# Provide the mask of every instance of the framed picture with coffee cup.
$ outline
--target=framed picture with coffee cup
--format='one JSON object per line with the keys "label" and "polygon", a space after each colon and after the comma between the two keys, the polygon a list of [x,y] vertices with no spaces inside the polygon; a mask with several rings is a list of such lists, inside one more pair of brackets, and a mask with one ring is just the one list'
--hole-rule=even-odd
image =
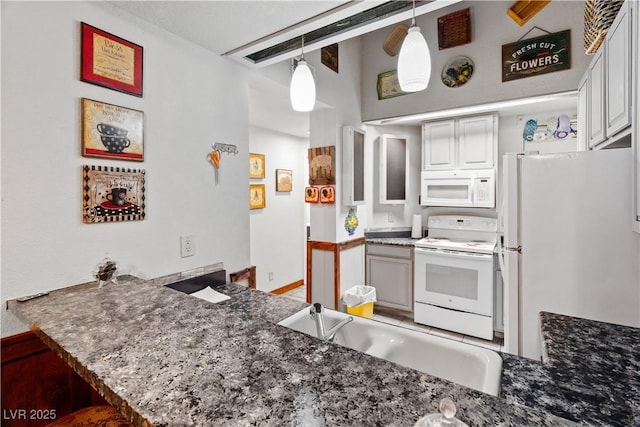
{"label": "framed picture with coffee cup", "polygon": [[83,222],[88,224],[97,223],[142,220],[145,216],[145,204],[146,200],[145,191],[145,170],[139,170],[127,168],[89,165],[83,165]]}
{"label": "framed picture with coffee cup", "polygon": [[142,87],[143,79],[143,47],[87,24],[83,22],[81,26],[81,80],[86,82],[140,97],[143,95]]}
{"label": "framed picture with coffee cup", "polygon": [[82,155],[86,157],[97,157],[123,160],[144,161],[144,145],[143,140],[144,112],[101,102],[82,97]]}

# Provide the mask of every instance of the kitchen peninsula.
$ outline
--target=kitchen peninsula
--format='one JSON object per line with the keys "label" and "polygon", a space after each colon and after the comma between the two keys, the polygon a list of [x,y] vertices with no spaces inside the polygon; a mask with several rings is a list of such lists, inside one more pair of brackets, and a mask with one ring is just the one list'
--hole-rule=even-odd
{"label": "kitchen peninsula", "polygon": [[217,304],[207,302],[150,281],[132,280],[100,287],[92,283],[52,291],[48,296],[21,303],[10,301],[10,310],[30,325],[35,333],[115,407],[137,426],[214,425],[374,425],[411,426],[424,414],[436,412],[441,398],[452,397],[458,408],[458,417],[469,425],[567,426],[574,424],[547,412],[507,403],[502,399],[468,389],[444,380],[284,328],[276,323],[303,308],[304,304],[232,284],[215,285],[213,289],[232,298]]}

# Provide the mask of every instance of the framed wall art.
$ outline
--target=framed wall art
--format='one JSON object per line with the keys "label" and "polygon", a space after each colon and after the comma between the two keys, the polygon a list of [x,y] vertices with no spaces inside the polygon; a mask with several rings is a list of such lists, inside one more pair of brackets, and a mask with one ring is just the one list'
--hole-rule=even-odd
{"label": "framed wall art", "polygon": [[88,99],[82,97],[82,155],[86,157],[97,157],[137,161],[144,161],[143,129],[144,112]]}
{"label": "framed wall art", "polygon": [[143,94],[143,47],[82,22],[81,27],[81,80],[93,84],[130,94],[141,98]]}
{"label": "framed wall art", "polygon": [[266,207],[266,201],[265,184],[250,184],[250,190],[249,203],[250,209],[261,209]]}
{"label": "framed wall art", "polygon": [[382,73],[380,73],[377,78],[377,88],[378,100],[381,100],[403,95],[407,94],[401,90],[398,79],[397,74],[397,70],[392,70]]}
{"label": "framed wall art", "polygon": [[339,48],[338,43],[335,43],[328,46],[321,48],[321,63],[336,73],[340,72],[339,71],[339,54],[338,56]]}
{"label": "framed wall art", "polygon": [[276,169],[276,191],[281,192],[292,192],[292,171],[285,169]]}
{"label": "framed wall art", "polygon": [[253,153],[249,153],[249,178],[265,178],[265,155]]}
{"label": "framed wall art", "polygon": [[309,185],[335,185],[335,146],[327,146],[325,147],[308,148],[309,170]]}
{"label": "framed wall art", "polygon": [[145,216],[145,205],[146,201],[145,190],[145,170],[141,170],[125,168],[88,165],[83,165],[83,222],[87,224],[97,223],[142,220]]}

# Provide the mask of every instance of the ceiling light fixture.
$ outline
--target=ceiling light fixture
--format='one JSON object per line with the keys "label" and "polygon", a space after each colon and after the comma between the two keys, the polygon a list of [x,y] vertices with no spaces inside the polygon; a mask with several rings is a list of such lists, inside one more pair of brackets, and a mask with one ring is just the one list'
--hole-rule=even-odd
{"label": "ceiling light fixture", "polygon": [[313,110],[316,97],[316,88],[312,73],[304,58],[304,35],[302,38],[301,59],[298,61],[292,76],[290,86],[290,99],[292,107],[295,111],[306,112]]}
{"label": "ceiling light fixture", "polygon": [[398,60],[397,71],[398,79],[401,90],[405,92],[415,92],[423,90],[427,88],[429,82],[431,71],[431,62],[429,49],[427,43],[415,21],[415,0],[413,0],[413,16],[411,25],[401,47]]}

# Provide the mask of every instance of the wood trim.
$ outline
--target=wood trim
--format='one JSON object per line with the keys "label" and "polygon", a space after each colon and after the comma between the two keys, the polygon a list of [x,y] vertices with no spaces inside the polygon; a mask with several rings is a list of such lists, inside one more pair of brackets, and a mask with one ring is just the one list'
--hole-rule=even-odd
{"label": "wood trim", "polygon": [[312,294],[312,253],[313,249],[333,252],[334,258],[334,308],[337,309],[339,305],[340,273],[340,252],[359,246],[365,245],[366,241],[364,237],[354,239],[337,243],[317,241],[307,241],[307,294],[306,296],[307,302],[311,302]]}
{"label": "wood trim", "polygon": [[252,289],[256,289],[256,266],[251,266],[242,270],[230,273],[230,281],[233,283],[244,280],[248,280],[248,287]]}
{"label": "wood trim", "polygon": [[365,237],[355,239],[351,240],[339,243],[338,243],[340,251],[347,250],[358,246],[365,245],[366,241]]}
{"label": "wood trim", "polygon": [[299,280],[291,283],[279,288],[270,291],[269,293],[276,295],[284,294],[285,293],[304,285],[304,281],[305,280],[301,279]]}

